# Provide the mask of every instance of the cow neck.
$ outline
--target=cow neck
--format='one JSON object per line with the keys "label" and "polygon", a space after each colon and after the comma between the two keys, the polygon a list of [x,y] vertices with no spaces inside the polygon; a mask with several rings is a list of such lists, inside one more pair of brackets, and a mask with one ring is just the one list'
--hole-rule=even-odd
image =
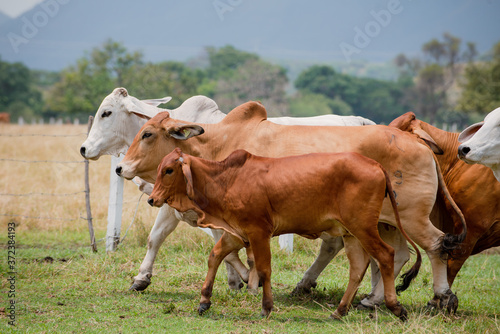
{"label": "cow neck", "polygon": [[227,125],[220,123],[215,124],[199,124],[205,130],[204,134],[189,139],[185,141],[179,141],[178,147],[184,152],[196,157],[211,160],[219,161],[224,159],[235,150],[241,148],[246,148],[238,143],[246,143],[246,137],[247,129],[243,130],[243,129],[232,124]]}
{"label": "cow neck", "polygon": [[454,169],[463,165],[465,165],[462,161],[457,158],[457,153],[459,144],[458,139],[458,133],[453,133],[441,130],[427,123],[420,121],[420,124],[423,130],[427,132],[436,142],[438,145],[444,152],[442,155],[436,155],[438,161],[443,175],[448,174]]}
{"label": "cow neck", "polygon": [[[226,159],[222,161],[215,161],[199,158],[192,157],[190,164],[193,181],[193,186],[197,191],[194,192],[203,194],[208,200],[212,199],[220,200],[231,186],[236,178],[241,169],[253,155],[241,150],[232,154]],[[214,185],[215,187],[212,186],[209,193],[205,193],[204,188],[205,190],[208,184]],[[220,189],[223,193],[218,193]],[[212,203],[218,201],[209,201]]]}
{"label": "cow neck", "polygon": [[142,117],[140,117],[132,113],[133,121],[132,123],[134,127],[131,131],[130,128],[125,125],[124,125],[115,131],[115,136],[123,137],[126,138],[126,146],[127,144],[126,150],[131,146],[137,134],[148,120]]}

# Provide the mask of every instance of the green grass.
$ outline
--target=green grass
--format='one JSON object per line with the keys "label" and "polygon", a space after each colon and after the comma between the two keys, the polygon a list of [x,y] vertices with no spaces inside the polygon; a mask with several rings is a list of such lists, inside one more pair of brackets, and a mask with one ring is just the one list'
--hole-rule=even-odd
{"label": "green grass", "polygon": [[[290,297],[291,292],[317,254],[320,243],[296,237],[293,255],[279,250],[277,240],[273,240],[272,282],[275,309],[269,319],[260,319],[261,295],[253,296],[244,290],[237,292],[227,290],[225,266],[220,267],[214,287],[211,309],[201,318],[196,312],[207,267],[207,260],[213,241],[203,232],[183,224],[166,240],[157,258],[151,286],[144,293],[128,292],[132,276],[136,275],[146,251],[145,242],[158,211],[150,208],[143,197],[135,222],[125,241],[115,253],[105,254],[103,242],[99,243],[99,253],[92,254],[89,245],[86,220],[73,220],[16,218],[16,328],[9,326],[6,310],[9,302],[7,227],[11,217],[0,216],[0,333],[196,333],[204,331],[208,333],[491,333],[500,333],[500,283],[496,276],[500,270],[500,254],[474,256],[467,261],[452,288],[459,298],[459,312],[452,317],[439,313],[429,313],[425,306],[432,297],[432,278],[428,261],[425,257],[421,273],[399,300],[408,309],[409,319],[404,325],[383,307],[374,312],[352,310],[341,322],[327,319],[338,304],[347,285],[348,263],[343,253],[333,260],[319,279],[317,288],[310,296]],[[71,193],[83,190],[83,169],[81,165],[28,164],[1,161],[0,169],[8,172],[0,174],[1,192],[13,194],[35,192]],[[0,137],[0,158],[31,160],[80,160],[79,149],[85,137],[17,137],[13,147],[11,137]],[[10,214],[74,219],[85,215],[85,203],[82,195],[67,197],[34,196],[25,198],[0,196],[0,214]],[[109,157],[104,157],[90,164],[91,201],[97,240],[105,237],[109,184]],[[8,134],[72,134],[86,132],[86,126],[32,126],[0,125],[0,132]],[[139,193],[131,182],[125,182],[122,232],[128,226],[133,216]],[[365,277],[354,302],[359,302],[360,295],[370,293],[369,278]]]}
{"label": "green grass", "polygon": [[[196,311],[207,266],[206,259],[212,245],[210,238],[200,231],[183,225],[166,241],[157,259],[151,286],[144,292],[128,292],[131,277],[136,275],[146,249],[142,246],[143,234],[140,229],[134,229],[116,252],[106,254],[101,243],[97,254],[93,254],[87,245],[87,234],[80,232],[48,232],[37,233],[29,230],[16,232],[16,270],[16,331],[24,333],[150,333],[154,332],[183,333],[194,332],[237,333],[498,333],[500,329],[500,283],[496,276],[500,266],[500,255],[480,255],[470,258],[460,273],[453,288],[460,301],[458,313],[452,316],[426,310],[426,303],[432,296],[432,277],[427,260],[417,279],[399,299],[409,312],[409,321],[402,323],[383,307],[375,312],[352,310],[341,322],[327,319],[339,302],[347,283],[348,263],[343,253],[334,260],[320,278],[318,288],[309,296],[291,297],[290,293],[316,255],[320,243],[296,237],[295,252],[291,255],[279,250],[277,240],[273,240],[273,273],[272,280],[275,309],[269,319],[261,319],[260,314],[261,294],[254,296],[243,290],[239,292],[230,291],[225,282],[225,266],[220,266],[214,289],[211,309],[202,317]],[[0,333],[13,332],[5,313],[0,313]],[[1,288],[2,304],[7,305],[8,282],[3,278]],[[358,303],[360,294],[369,293],[369,279],[365,278],[356,298]],[[6,261],[1,261],[2,273],[7,272]],[[5,246],[7,233],[2,234],[0,241]],[[7,259],[7,248],[2,248],[3,257]]]}

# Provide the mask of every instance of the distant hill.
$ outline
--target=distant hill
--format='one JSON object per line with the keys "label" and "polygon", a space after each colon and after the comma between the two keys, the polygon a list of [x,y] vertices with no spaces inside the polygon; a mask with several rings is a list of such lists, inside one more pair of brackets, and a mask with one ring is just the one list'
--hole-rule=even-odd
{"label": "distant hill", "polygon": [[[491,1],[444,0],[437,2],[424,2],[401,0],[398,7],[390,8],[390,4],[396,2],[374,0],[311,2],[296,0],[238,0],[200,0],[182,1],[178,0],[146,1],[123,0],[119,1],[73,0],[57,7],[43,7],[39,5],[13,20],[0,13],[0,55],[3,60],[24,62],[29,68],[59,70],[72,64],[83,55],[109,38],[124,43],[129,50],[141,50],[149,61],[176,60],[184,61],[200,54],[205,46],[223,46],[229,44],[246,51],[255,52],[267,59],[272,59],[278,62],[311,62],[346,63],[345,50],[346,45],[356,48],[357,52],[350,48],[351,67],[360,61],[387,63],[399,53],[413,54],[419,52],[422,44],[433,38],[440,38],[445,30],[467,41],[475,41],[481,53],[487,51],[500,37],[499,2]],[[60,4],[55,1],[43,3]]]}
{"label": "distant hill", "polygon": [[0,13],[0,27],[4,26],[3,25],[8,23],[11,19],[9,16],[1,12]]}

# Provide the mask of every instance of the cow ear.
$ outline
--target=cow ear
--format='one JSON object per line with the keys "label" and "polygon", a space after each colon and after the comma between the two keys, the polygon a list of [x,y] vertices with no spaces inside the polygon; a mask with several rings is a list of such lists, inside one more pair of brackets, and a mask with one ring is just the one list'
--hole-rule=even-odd
{"label": "cow ear", "polygon": [[190,165],[189,161],[184,161],[182,164],[182,169],[185,179],[186,185],[186,189],[188,198],[194,201],[194,189],[193,182]]}
{"label": "cow ear", "polygon": [[428,133],[421,128],[413,128],[412,131],[417,135],[431,148],[434,153],[438,155],[442,155],[444,152],[440,147]]}
{"label": "cow ear", "polygon": [[392,121],[389,125],[389,126],[398,128],[399,129],[403,131],[408,131],[412,123],[416,118],[416,117],[414,113],[410,111],[400,116]]}
{"label": "cow ear", "polygon": [[183,125],[178,125],[167,129],[169,135],[174,138],[180,140],[186,140],[192,137],[200,135],[204,133],[204,129],[201,126],[193,124],[185,125],[187,124],[181,124]]}
{"label": "cow ear", "polygon": [[168,102],[173,98],[171,97],[164,97],[160,99],[155,99],[139,100],[142,102],[152,106],[156,107],[161,104],[164,104]]}
{"label": "cow ear", "polygon": [[463,143],[471,139],[474,134],[483,126],[484,122],[484,121],[472,125],[468,127],[459,134],[458,141],[461,143]]}
{"label": "cow ear", "polygon": [[124,98],[123,104],[127,111],[136,115],[142,118],[150,119],[157,115],[162,110],[150,104],[145,103],[132,96],[127,96],[129,97]]}

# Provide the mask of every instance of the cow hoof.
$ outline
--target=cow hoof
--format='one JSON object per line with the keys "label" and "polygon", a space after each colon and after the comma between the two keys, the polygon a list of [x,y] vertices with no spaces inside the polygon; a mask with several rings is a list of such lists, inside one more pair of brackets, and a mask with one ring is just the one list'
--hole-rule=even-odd
{"label": "cow hoof", "polygon": [[269,318],[271,313],[272,308],[271,310],[266,310],[262,309],[261,314],[260,313],[261,317]]}
{"label": "cow hoof", "polygon": [[367,311],[371,311],[375,310],[376,306],[372,305],[365,305],[362,301],[357,305],[354,307],[358,310]]}
{"label": "cow hoof", "polygon": [[291,295],[303,295],[310,294],[312,288],[316,288],[317,284],[316,282],[312,282],[308,284],[302,282],[302,281],[300,282],[299,282],[292,292]]}
{"label": "cow hoof", "polygon": [[211,305],[210,301],[209,303],[200,303],[198,310],[198,312],[200,316],[204,314],[203,313],[209,309]]}
{"label": "cow hoof", "polygon": [[330,316],[329,318],[335,320],[339,321],[340,320],[342,319],[342,315],[337,311],[339,310],[335,310]]}
{"label": "cow hoof", "polygon": [[146,289],[149,286],[150,282],[150,281],[139,280],[135,280],[129,289],[129,291],[142,291]]}
{"label": "cow hoof", "polygon": [[242,287],[243,289],[244,283],[240,281],[238,282],[228,282],[229,288],[232,290],[240,290]]}
{"label": "cow hoof", "polygon": [[439,299],[435,298],[433,299],[427,303],[427,306],[426,306],[428,310],[433,310],[438,308],[438,300]]}
{"label": "cow hoof", "polygon": [[445,295],[441,296],[440,301],[441,307],[446,309],[448,313],[453,314],[451,313],[455,313],[458,307],[458,299],[456,295],[451,292],[451,290],[449,290]]}
{"label": "cow hoof", "polygon": [[394,313],[401,321],[406,322],[408,319],[408,314],[405,308],[398,303],[398,310]]}
{"label": "cow hoof", "polygon": [[429,309],[436,309],[445,310],[449,313],[455,313],[458,307],[458,300],[457,295],[453,294],[451,290],[449,290],[439,297],[435,296],[432,300],[428,302],[427,307]]}
{"label": "cow hoof", "polygon": [[250,294],[255,296],[258,295],[258,291],[259,293],[258,289],[247,288],[247,292]]}

